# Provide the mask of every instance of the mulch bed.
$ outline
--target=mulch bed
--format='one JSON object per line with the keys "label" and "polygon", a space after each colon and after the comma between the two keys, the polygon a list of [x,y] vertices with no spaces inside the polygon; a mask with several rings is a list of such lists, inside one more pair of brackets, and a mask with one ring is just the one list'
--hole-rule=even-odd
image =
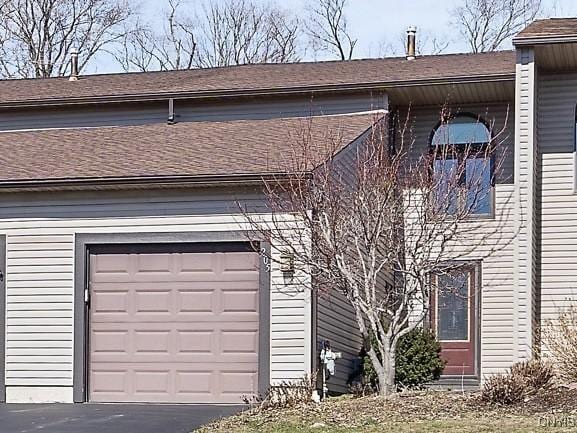
{"label": "mulch bed", "polygon": [[214,423],[205,427],[202,431],[231,431],[241,425],[261,426],[282,420],[304,425],[315,423],[345,427],[356,427],[375,423],[453,419],[477,417],[500,417],[535,416],[554,413],[577,414],[577,390],[562,388],[551,388],[527,399],[522,403],[510,406],[499,406],[482,401],[478,392],[425,391],[400,393],[388,398],[371,396],[355,398],[351,396],[332,398],[320,404],[303,404],[288,408],[254,408],[232,417]]}

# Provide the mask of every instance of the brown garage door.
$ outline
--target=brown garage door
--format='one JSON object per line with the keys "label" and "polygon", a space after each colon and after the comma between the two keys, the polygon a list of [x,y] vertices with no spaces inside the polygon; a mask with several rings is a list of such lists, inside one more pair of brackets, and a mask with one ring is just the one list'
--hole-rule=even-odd
{"label": "brown garage door", "polygon": [[249,251],[229,252],[192,252],[156,250],[146,251],[142,248],[123,252],[107,250],[95,251],[90,255],[90,271],[89,400],[102,402],[242,403],[242,395],[252,395],[257,392],[258,348],[258,286],[259,282],[258,255]]}

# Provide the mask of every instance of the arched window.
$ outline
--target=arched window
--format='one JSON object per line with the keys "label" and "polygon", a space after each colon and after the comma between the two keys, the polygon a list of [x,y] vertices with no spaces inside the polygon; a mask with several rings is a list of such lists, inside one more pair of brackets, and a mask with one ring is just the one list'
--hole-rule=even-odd
{"label": "arched window", "polygon": [[434,156],[433,167],[433,173],[439,188],[439,195],[443,200],[446,210],[450,213],[455,213],[460,209],[467,209],[471,214],[488,215],[492,214],[493,161],[490,152],[491,132],[487,124],[478,117],[471,115],[457,115],[449,118],[440,123],[432,132],[430,143],[430,150]]}

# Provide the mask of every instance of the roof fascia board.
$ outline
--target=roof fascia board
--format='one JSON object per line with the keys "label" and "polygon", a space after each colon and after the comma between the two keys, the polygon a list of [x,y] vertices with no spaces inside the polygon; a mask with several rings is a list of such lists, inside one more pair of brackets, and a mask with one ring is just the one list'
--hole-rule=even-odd
{"label": "roof fascia board", "polygon": [[320,93],[378,90],[385,91],[389,88],[426,86],[431,85],[449,85],[488,82],[515,81],[515,72],[510,73],[475,76],[467,76],[447,78],[383,82],[334,85],[326,86],[309,86],[289,88],[229,91],[231,90],[200,92],[186,92],[125,95],[113,96],[103,96],[79,98],[44,99],[27,101],[0,103],[0,109],[19,108],[29,108],[45,106],[85,105],[107,103],[121,103],[151,101],[160,101],[168,99],[217,99],[283,95],[295,95],[313,92]]}
{"label": "roof fascia board", "polygon": [[513,44],[516,46],[523,46],[542,45],[560,43],[572,43],[577,42],[577,35],[571,35],[569,36],[547,36],[525,37],[520,37],[513,39]]}

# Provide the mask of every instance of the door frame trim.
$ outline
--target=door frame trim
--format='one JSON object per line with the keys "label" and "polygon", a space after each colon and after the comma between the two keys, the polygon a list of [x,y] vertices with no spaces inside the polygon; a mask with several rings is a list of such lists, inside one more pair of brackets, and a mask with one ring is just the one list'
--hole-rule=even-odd
{"label": "door frame trim", "polygon": [[265,261],[270,255],[271,247],[269,242],[262,238],[261,234],[255,232],[235,231],[210,232],[148,233],[84,233],[75,235],[75,246],[74,263],[75,267],[74,284],[74,345],[73,384],[73,401],[77,403],[88,402],[87,376],[89,371],[88,360],[88,335],[89,329],[87,306],[85,300],[85,291],[88,287],[88,271],[89,247],[105,245],[173,244],[224,243],[253,243],[260,256],[259,279],[259,341],[258,364],[258,393],[264,395],[270,386],[270,299],[271,277]]}
{"label": "door frame trim", "polygon": [[[468,261],[453,261],[448,263],[457,264],[465,269],[468,267],[474,272],[473,280],[475,284],[474,303],[475,326],[473,330],[473,341],[475,349],[475,375],[441,375],[439,382],[441,385],[445,381],[450,381],[455,379],[456,377],[463,378],[470,384],[479,384],[481,377],[481,352],[482,306],[482,261],[478,260],[472,260]],[[432,311],[430,307],[426,319],[426,327],[429,329],[434,329],[431,322],[432,316]],[[431,299],[429,299],[429,307],[431,304]],[[436,296],[436,294],[431,293],[431,296]]]}
{"label": "door frame trim", "polygon": [[5,361],[6,343],[6,297],[7,293],[6,288],[6,281],[7,277],[6,266],[6,235],[0,235],[0,270],[2,273],[3,277],[0,282],[0,306],[1,310],[0,315],[0,333],[1,331],[0,344],[0,402],[6,402],[6,365]]}

